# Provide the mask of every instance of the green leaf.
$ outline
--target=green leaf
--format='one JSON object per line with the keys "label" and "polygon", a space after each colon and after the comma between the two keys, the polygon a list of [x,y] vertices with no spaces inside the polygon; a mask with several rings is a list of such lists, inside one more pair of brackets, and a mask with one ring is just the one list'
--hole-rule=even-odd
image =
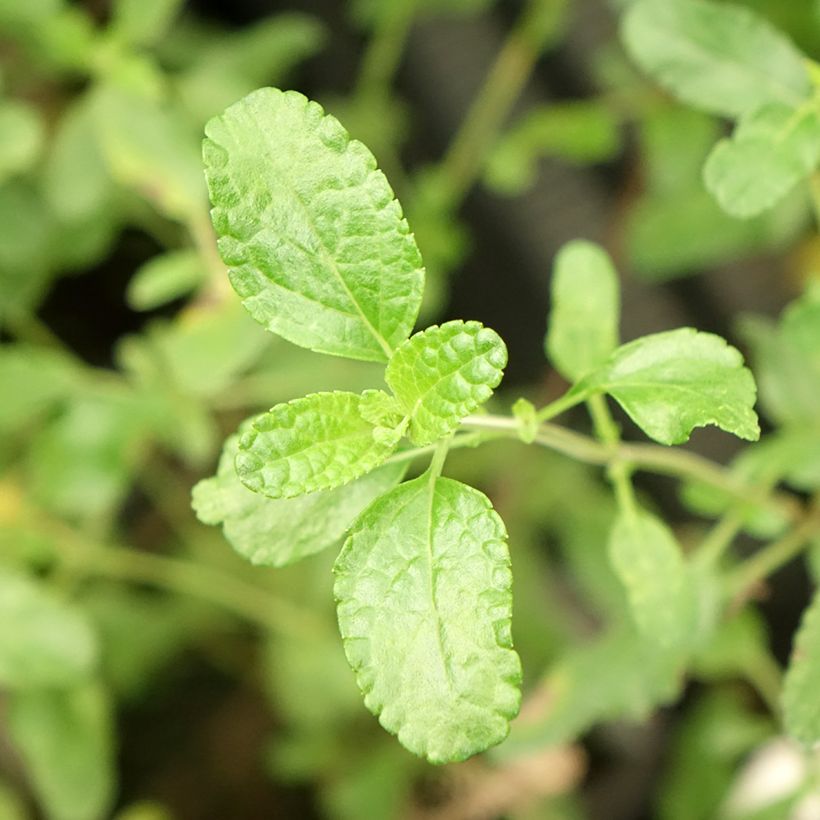
{"label": "green leaf", "polygon": [[129,282],[125,298],[134,310],[151,310],[186,294],[204,282],[206,277],[201,258],[192,248],[164,253],[154,257],[139,268]]}
{"label": "green leaf", "polygon": [[622,32],[624,43],[632,58],[661,85],[684,102],[713,113],[734,117],[770,102],[792,105],[799,105],[810,94],[810,83],[801,54],[784,35],[752,11],[730,4],[720,4],[703,0],[637,0],[625,15]]}
{"label": "green leaf", "polygon": [[663,647],[672,648],[687,644],[695,626],[695,599],[682,553],[673,533],[660,519],[642,510],[620,511],[613,524],[608,546],[611,563],[626,589],[631,611],[640,632]]}
{"label": "green leaf", "polygon": [[417,445],[428,444],[452,432],[463,418],[473,412],[489,399],[494,388],[500,383],[507,360],[506,346],[497,333],[478,322],[454,320],[417,333],[397,348],[387,366],[385,380],[395,394],[405,414],[410,418],[409,437]]}
{"label": "green leaf", "polygon": [[156,42],[166,33],[183,4],[183,0],[117,0],[113,3],[111,31],[117,36],[129,43],[137,45],[150,45]]}
{"label": "green leaf", "polygon": [[812,602],[803,615],[801,626],[796,634],[792,656],[784,681],[783,700],[784,723],[788,733],[802,743],[812,746],[820,742],[820,699],[817,694],[820,690],[820,592],[816,592]]}
{"label": "green leaf", "polygon": [[577,240],[564,245],[556,258],[551,291],[551,310],[548,332],[545,342],[546,353],[561,374],[571,381],[575,381],[593,369],[603,364],[618,345],[618,329],[620,314],[620,298],[618,277],[608,254],[596,244],[581,240]]}
{"label": "green leaf", "polygon": [[60,686],[72,684],[86,677],[94,666],[97,654],[96,640],[87,621],[80,612],[25,576],[0,566],[0,685],[17,689],[27,689],[39,686]]}
{"label": "green leaf", "polygon": [[575,386],[574,391],[586,394],[606,392],[613,396],[637,425],[651,438],[668,445],[685,442],[694,428],[712,424],[743,439],[756,440],[760,437],[757,417],[753,409],[756,393],[754,380],[749,370],[744,367],[741,354],[718,336],[686,328],[645,336],[618,348],[604,366],[590,374]]}
{"label": "green leaf", "polygon": [[375,502],[358,520],[335,565],[339,623],[348,660],[355,672],[367,706],[406,748],[436,764],[464,759],[502,741],[519,707],[520,662],[512,647],[510,573],[505,528],[485,495],[456,481],[427,474],[399,486]]}
{"label": "green leaf", "polygon": [[740,218],[749,218],[768,210],[784,197],[794,186],[812,172],[820,159],[820,113],[810,105],[799,109],[781,104],[769,104],[746,115],[741,120],[732,138],[721,140],[710,154],[704,170],[705,185],[727,213]]}
{"label": "green leaf", "polygon": [[349,137],[338,121],[299,93],[267,88],[254,92],[208,123],[203,150],[220,252],[230,271],[231,282],[251,314],[267,328],[294,343],[321,352],[364,360],[385,361],[412,330],[420,305],[424,276],[420,254],[392,191],[367,147]]}
{"label": "green leaf", "polygon": [[44,135],[44,128],[37,110],[31,106],[12,100],[0,101],[0,182],[18,173],[28,170],[36,161],[42,146]]}
{"label": "green leaf", "polygon": [[114,795],[114,769],[113,730],[109,703],[104,691],[97,685],[90,684],[79,688],[69,689],[30,689],[14,693],[8,704],[7,723],[10,736],[21,753],[39,801],[50,820],[95,820],[108,815],[107,811]]}
{"label": "green leaf", "polygon": [[225,536],[239,553],[255,564],[283,566],[331,546],[341,538],[359,515],[371,502],[398,483],[406,470],[406,464],[398,463],[383,466],[344,486],[291,499],[271,499],[249,490],[239,480],[233,463],[239,448],[239,435],[233,435],[226,440],[216,476],[199,482],[193,489],[193,506],[200,520],[207,524],[222,524]]}
{"label": "green leaf", "polygon": [[377,438],[375,434],[377,427],[362,416],[360,409],[362,397],[356,394],[338,391],[312,394],[275,407],[254,419],[249,430],[240,437],[236,466],[240,480],[253,491],[274,498],[288,498],[344,485],[380,465],[396,447],[398,439]]}

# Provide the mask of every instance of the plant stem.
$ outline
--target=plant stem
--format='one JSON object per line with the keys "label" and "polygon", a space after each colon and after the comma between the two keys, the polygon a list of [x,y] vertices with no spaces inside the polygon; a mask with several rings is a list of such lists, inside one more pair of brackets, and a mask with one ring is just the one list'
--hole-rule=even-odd
{"label": "plant stem", "polygon": [[540,422],[545,422],[554,418],[569,409],[581,403],[586,400],[587,395],[582,393],[575,394],[568,392],[546,405],[537,412],[536,419]]}
{"label": "plant stem", "polygon": [[439,171],[453,203],[460,202],[481,172],[484,159],[492,146],[508,114],[522,90],[540,54],[558,32],[565,3],[561,0],[529,0],[521,17],[499,52],[486,80],[459,129],[441,163]]}
{"label": "plant stem", "polygon": [[731,544],[742,528],[744,516],[740,509],[734,507],[721,517],[697,547],[695,554],[695,562],[704,568],[715,565],[726,550]]}

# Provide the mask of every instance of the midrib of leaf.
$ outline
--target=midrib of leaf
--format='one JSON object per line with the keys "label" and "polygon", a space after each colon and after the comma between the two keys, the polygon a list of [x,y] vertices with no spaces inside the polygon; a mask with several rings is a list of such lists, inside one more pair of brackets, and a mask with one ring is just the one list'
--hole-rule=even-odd
{"label": "midrib of leaf", "polygon": [[453,689],[453,683],[451,671],[447,662],[444,644],[443,623],[437,607],[435,588],[433,551],[432,547],[433,535],[433,506],[435,495],[436,482],[438,478],[437,470],[431,470],[430,477],[427,483],[428,499],[427,509],[428,521],[426,546],[428,562],[428,573],[430,585],[430,599],[435,625],[438,645],[442,667],[448,688],[452,693]]}
{"label": "midrib of leaf", "polygon": [[[274,160],[276,155],[269,131],[261,126],[257,119],[257,128],[264,133],[270,159],[269,167],[281,183],[283,188],[286,188],[300,207],[306,219],[318,240],[318,244],[323,258],[331,269],[355,308],[357,313],[389,360],[394,350],[372,324],[357,301],[337,266],[335,260],[323,241],[321,233],[317,228],[308,208],[301,196],[289,182],[287,176],[280,174]],[[233,132],[233,124],[229,122],[229,127]],[[381,278],[378,285],[381,294]],[[234,131],[234,139],[238,135]],[[381,307],[381,298],[378,303]]]}

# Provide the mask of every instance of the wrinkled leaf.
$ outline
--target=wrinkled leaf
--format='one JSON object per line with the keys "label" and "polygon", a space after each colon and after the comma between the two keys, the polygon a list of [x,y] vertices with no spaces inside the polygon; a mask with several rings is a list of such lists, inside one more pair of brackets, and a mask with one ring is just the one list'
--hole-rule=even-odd
{"label": "wrinkled leaf", "polygon": [[239,553],[255,564],[282,566],[327,548],[339,540],[362,511],[375,499],[400,481],[406,468],[405,463],[395,463],[378,468],[345,486],[290,499],[272,499],[251,491],[241,483],[233,465],[239,448],[239,435],[227,438],[216,476],[199,482],[193,489],[193,506],[200,520],[207,524],[222,524],[225,536]]}
{"label": "wrinkled leaf", "polygon": [[462,760],[502,741],[519,706],[520,662],[512,648],[510,574],[505,529],[486,496],[456,481],[426,474],[385,494],[362,515],[345,544],[335,567],[339,622],[347,657],[355,672],[367,706],[406,748],[434,763]]}
{"label": "wrinkled leaf", "polygon": [[387,366],[385,380],[395,394],[405,414],[410,417],[409,436],[416,445],[426,445],[453,431],[464,417],[473,412],[489,399],[494,388],[500,383],[507,360],[506,346],[496,332],[476,322],[455,320],[419,332],[399,346]]}
{"label": "wrinkled leaf", "polygon": [[664,444],[678,444],[686,441],[694,428],[712,424],[743,439],[755,440],[760,436],[757,417],[753,409],[756,393],[754,378],[744,366],[741,354],[719,337],[687,327],[640,338],[617,349],[606,364],[579,382],[574,389],[582,393],[606,392],[613,396],[637,425],[650,437]]}
{"label": "wrinkled leaf", "polygon": [[275,407],[254,419],[249,430],[241,435],[235,468],[243,484],[255,492],[274,498],[288,498],[344,485],[379,466],[397,446],[399,434],[393,437],[375,436],[376,425],[366,420],[360,412],[361,395],[339,391],[312,394]]}
{"label": "wrinkled leaf", "polygon": [[618,344],[618,329],[620,314],[620,298],[618,277],[610,258],[604,250],[591,242],[576,240],[564,246],[556,258],[551,291],[551,310],[545,346],[547,355],[563,376],[573,382],[605,362]]}
{"label": "wrinkled leaf", "polygon": [[268,329],[297,344],[321,352],[364,360],[385,361],[410,332],[419,310],[424,276],[420,254],[392,191],[367,147],[349,137],[338,121],[299,93],[261,88],[207,124],[204,157],[220,251],[230,270],[231,281],[250,313]]}
{"label": "wrinkled leaf", "polygon": [[625,15],[622,33],[626,47],[633,59],[660,84],[684,102],[710,112],[735,117],[767,103],[797,105],[809,95],[810,87],[803,57],[787,38],[764,19],[751,11],[732,4],[721,4],[703,0],[637,0]]}

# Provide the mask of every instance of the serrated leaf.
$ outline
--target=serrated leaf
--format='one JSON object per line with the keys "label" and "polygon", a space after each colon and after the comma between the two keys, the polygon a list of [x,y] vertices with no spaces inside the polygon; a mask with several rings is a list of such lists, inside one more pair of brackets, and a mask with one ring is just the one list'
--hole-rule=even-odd
{"label": "serrated leaf", "polygon": [[88,684],[82,687],[70,689],[31,689],[14,693],[8,704],[7,722],[9,734],[21,754],[38,799],[50,820],[97,820],[106,815],[114,793],[114,760],[112,720],[107,696],[98,685]]}
{"label": "serrated leaf", "polygon": [[478,322],[456,320],[418,332],[399,347],[387,365],[385,379],[409,418],[409,437],[417,445],[428,444],[453,431],[464,417],[473,412],[489,399],[494,388],[500,383],[507,360],[506,346],[496,332]]}
{"label": "serrated leaf", "polygon": [[732,4],[720,4],[704,0],[637,0],[625,15],[622,31],[624,43],[632,58],[661,85],[684,102],[713,113],[734,117],[768,103],[799,105],[810,94],[810,84],[803,56],[781,32],[752,11]]}
{"label": "serrated leaf", "polygon": [[759,438],[758,420],[753,408],[756,396],[755,382],[750,371],[744,367],[741,354],[718,336],[688,328],[679,329],[646,336],[617,348],[606,364],[579,382],[573,390],[583,393],[606,392],[613,396],[637,425],[651,438],[668,445],[685,442],[695,427],[714,425],[743,439],[755,440]]}
{"label": "serrated leaf", "polygon": [[613,524],[608,547],[610,560],[627,593],[631,611],[639,631],[662,647],[670,648],[687,644],[695,626],[695,599],[681,550],[671,530],[658,518],[642,510],[620,511]]}
{"label": "serrated leaf", "polygon": [[620,314],[620,297],[618,277],[610,258],[602,248],[588,241],[576,240],[563,246],[556,258],[551,290],[551,310],[545,348],[547,355],[562,375],[574,382],[597,366],[602,365],[617,346]]}
{"label": "serrated leaf", "polygon": [[220,252],[230,271],[231,282],[251,314],[267,328],[294,343],[323,353],[384,362],[410,333],[419,310],[424,277],[420,254],[392,191],[368,148],[350,137],[338,121],[299,93],[267,88],[254,92],[208,123],[203,150]]}
{"label": "serrated leaf", "polygon": [[204,282],[206,276],[201,257],[192,248],[168,252],[155,256],[139,268],[129,282],[126,292],[126,299],[133,309],[142,311],[154,309],[186,294]]}
{"label": "serrated leaf", "polygon": [[250,490],[274,498],[288,498],[344,485],[380,465],[396,447],[398,441],[375,436],[377,426],[363,417],[360,411],[362,396],[340,391],[317,393],[279,405],[254,419],[249,430],[240,436],[239,449],[235,462],[239,478]]}
{"label": "serrated leaf", "polygon": [[339,623],[347,656],[369,708],[406,748],[434,763],[462,760],[502,741],[519,707],[520,662],[512,647],[510,573],[505,528],[484,494],[458,482],[425,474],[392,490],[377,501],[358,519],[335,565]]}
{"label": "serrated leaf", "polygon": [[72,684],[88,676],[96,661],[97,649],[95,637],[87,621],[79,611],[25,576],[6,568],[0,568],[0,686],[18,689],[27,689],[39,686],[62,686]]}
{"label": "serrated leaf", "polygon": [[239,435],[233,435],[226,440],[216,476],[199,482],[193,489],[193,507],[203,524],[222,525],[225,536],[238,552],[254,564],[284,566],[333,545],[343,536],[357,517],[371,502],[398,483],[406,470],[406,464],[396,463],[378,468],[345,486],[290,499],[272,499],[251,491],[241,483],[233,464],[239,448]]}
{"label": "serrated leaf", "polygon": [[814,745],[820,742],[820,654],[820,592],[816,592],[812,602],[803,615],[802,621],[795,638],[791,661],[785,676],[783,694],[783,710],[786,730],[799,741],[808,745]]}
{"label": "serrated leaf", "polygon": [[705,185],[727,213],[740,218],[751,218],[774,206],[800,181],[813,172],[820,158],[820,113],[811,107],[796,108],[779,104],[769,104],[744,116],[731,139],[721,140],[711,152],[704,169]]}

